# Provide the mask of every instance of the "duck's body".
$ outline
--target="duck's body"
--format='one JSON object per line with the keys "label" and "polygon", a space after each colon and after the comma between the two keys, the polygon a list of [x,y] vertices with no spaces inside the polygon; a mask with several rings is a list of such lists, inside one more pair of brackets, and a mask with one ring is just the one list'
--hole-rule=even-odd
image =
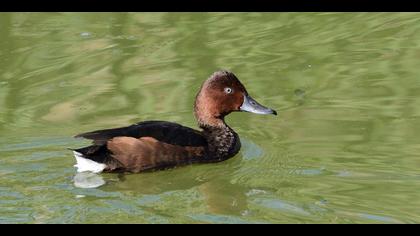
{"label": "duck's body", "polygon": [[75,149],[74,152],[77,162],[78,171],[107,172],[131,172],[136,173],[149,170],[163,169],[187,164],[217,162],[231,158],[239,152],[241,146],[239,136],[224,122],[224,116],[233,111],[247,111],[262,114],[277,114],[274,110],[263,107],[250,97],[241,83],[231,72],[221,71],[213,74],[203,85],[196,98],[195,107],[195,115],[202,131],[197,130],[174,123],[163,121],[145,121],[126,127],[113,129],[101,130],[80,134],[75,136],[93,140],[93,145],[83,148]]}
{"label": "duck's body", "polygon": [[74,150],[80,159],[82,157],[98,163],[105,164],[102,169],[94,172],[106,171],[113,172],[121,171],[138,172],[149,170],[164,169],[170,167],[196,163],[216,162],[225,160],[235,155],[240,150],[240,143],[238,135],[231,129],[227,126],[222,128],[207,127],[202,131],[198,131],[175,123],[162,121],[145,121],[127,127],[105,130],[96,131],[75,136],[93,140],[94,145]]}

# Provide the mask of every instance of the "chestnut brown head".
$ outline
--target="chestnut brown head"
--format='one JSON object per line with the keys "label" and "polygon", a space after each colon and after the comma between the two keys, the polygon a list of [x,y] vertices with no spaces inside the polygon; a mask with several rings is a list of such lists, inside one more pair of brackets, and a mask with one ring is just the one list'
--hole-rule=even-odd
{"label": "chestnut brown head", "polygon": [[223,70],[216,72],[205,81],[196,97],[195,106],[195,115],[199,123],[199,124],[216,125],[223,123],[223,118],[230,113],[236,111],[245,111],[260,114],[272,114],[277,115],[276,111],[261,105],[248,95],[248,93],[243,85],[233,73],[228,71]]}

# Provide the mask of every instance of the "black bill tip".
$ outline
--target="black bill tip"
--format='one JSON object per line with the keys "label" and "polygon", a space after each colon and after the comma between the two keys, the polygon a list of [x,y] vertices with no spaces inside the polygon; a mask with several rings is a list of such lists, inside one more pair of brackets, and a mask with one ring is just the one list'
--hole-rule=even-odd
{"label": "black bill tip", "polygon": [[277,116],[277,111],[273,110],[272,109],[272,114]]}

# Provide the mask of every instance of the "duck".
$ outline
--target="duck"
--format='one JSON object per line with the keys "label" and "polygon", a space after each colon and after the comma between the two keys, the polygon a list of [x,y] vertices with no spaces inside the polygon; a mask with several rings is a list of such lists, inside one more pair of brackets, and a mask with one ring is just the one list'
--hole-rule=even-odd
{"label": "duck", "polygon": [[76,162],[77,173],[87,171],[95,173],[106,172],[122,172],[137,173],[149,171],[161,170],[198,163],[214,163],[224,161],[235,156],[239,151],[241,147],[239,136],[225,121],[225,117],[233,112],[248,112],[258,114],[268,114],[277,115],[276,111],[260,104],[249,95],[245,87],[233,73],[227,70],[220,70],[215,72],[206,80],[202,84],[200,89],[195,98],[194,107],[194,114],[200,131],[174,122],[156,120],[144,121],[126,127],[98,130],[79,134],[74,137],[91,140],[91,145],[82,148],[72,149]]}

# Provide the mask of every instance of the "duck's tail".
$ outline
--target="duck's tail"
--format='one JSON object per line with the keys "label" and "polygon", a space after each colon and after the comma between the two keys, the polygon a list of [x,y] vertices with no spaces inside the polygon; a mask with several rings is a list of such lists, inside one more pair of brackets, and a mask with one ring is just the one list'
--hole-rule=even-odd
{"label": "duck's tail", "polygon": [[99,173],[103,171],[107,166],[106,164],[95,161],[91,159],[87,156],[85,156],[84,151],[85,147],[80,149],[68,149],[73,151],[74,156],[76,160],[76,164],[73,166],[77,168],[77,172],[84,172],[89,171],[95,173]]}

